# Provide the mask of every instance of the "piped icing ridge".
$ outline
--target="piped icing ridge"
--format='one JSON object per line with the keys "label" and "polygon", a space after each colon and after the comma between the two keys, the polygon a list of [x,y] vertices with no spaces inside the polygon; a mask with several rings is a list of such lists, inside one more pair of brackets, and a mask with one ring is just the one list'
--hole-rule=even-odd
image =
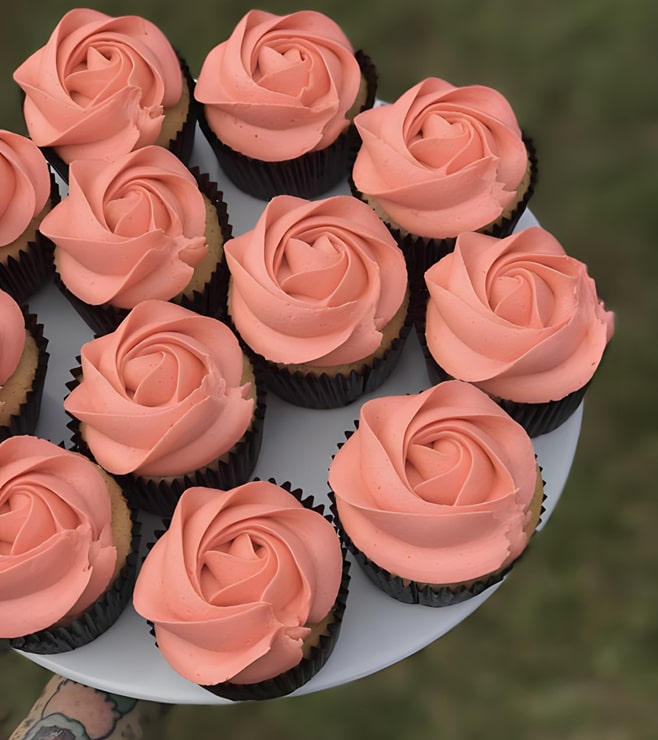
{"label": "piped icing ridge", "polygon": [[112,162],[81,160],[71,163],[69,171],[69,194],[42,220],[41,231],[55,243],[57,271],[66,287],[81,300],[92,305],[111,304],[119,308],[131,308],[142,300],[154,298],[168,300],[182,292],[191,280],[195,268],[207,254],[205,201],[192,174],[174,154],[159,146],[148,146],[118,157]]}
{"label": "piped icing ridge", "polygon": [[528,169],[528,155],[516,117],[509,103],[501,93],[489,87],[478,85],[458,87],[438,78],[426,78],[403,93],[395,102],[361,112],[353,119],[363,142],[354,161],[352,176],[355,186],[362,193],[375,201],[398,226],[413,234],[433,238],[453,237],[463,231],[480,229],[496,221],[517,200],[517,190]]}
{"label": "piped icing ridge", "polygon": [[10,244],[25,232],[33,218],[41,212],[48,200],[51,187],[48,165],[43,155],[35,144],[28,138],[6,130],[0,130],[0,247]]}
{"label": "piped icing ridge", "polygon": [[38,146],[54,147],[65,162],[83,158],[107,158],[156,142],[161,130],[165,109],[174,106],[182,95],[182,79],[180,63],[174,49],[161,31],[152,22],[137,16],[112,17],[92,9],[77,8],[67,12],[56,26],[46,44],[31,55],[14,71],[14,79],[25,93],[24,114],[30,136]]}
{"label": "piped icing ridge", "polygon": [[214,461],[227,452],[240,440],[251,423],[255,401],[250,395],[252,383],[243,383],[243,354],[236,337],[226,325],[217,320],[165,301],[150,300],[139,303],[113,332],[84,344],[81,351],[81,379],[63,403],[66,411],[81,422],[84,440],[98,463],[111,473],[163,477],[190,473]]}
{"label": "piped icing ridge", "polygon": [[289,196],[276,196],[268,203],[253,229],[228,241],[224,247],[231,275],[229,310],[237,330],[250,347],[270,361],[289,364],[308,363],[318,366],[338,365],[363,359],[377,350],[382,342],[381,330],[397,312],[403,302],[407,284],[404,258],[390,234],[368,206],[349,196],[336,196],[315,201]]}
{"label": "piped icing ridge", "polygon": [[6,383],[16,370],[24,349],[26,336],[24,315],[16,302],[6,291],[0,290],[0,315],[2,319],[0,323],[0,387]]}
{"label": "piped icing ridge", "polygon": [[252,9],[239,22],[227,40],[212,49],[203,62],[195,89],[195,98],[203,104],[207,121],[220,140],[236,151],[256,159],[267,161],[289,160],[329,146],[348,126],[347,114],[356,100],[361,80],[361,72],[350,41],[334,21],[317,11],[305,10],[282,16]]}
{"label": "piped icing ridge", "polygon": [[95,465],[81,455],[63,449],[45,440],[27,436],[10,437],[0,444],[0,597],[0,636],[7,638],[18,637],[53,626],[61,619],[78,616],[105,591],[113,576],[116,563],[116,550],[113,544],[111,524],[111,505],[105,482]]}
{"label": "piped icing ridge", "polygon": [[452,584],[485,576],[512,562],[526,548],[532,515],[529,509],[537,488],[538,476],[533,446],[526,432],[479,389],[462,381],[447,381],[414,395],[380,397],[368,401],[361,407],[358,427],[336,454],[329,470],[329,483],[335,495],[339,520],[355,546],[376,564],[399,577],[430,584]]}
{"label": "piped icing ridge", "polygon": [[531,227],[503,239],[465,232],[459,236],[453,253],[447,255],[425,273],[429,296],[426,313],[426,342],[432,357],[451,376],[474,383],[491,395],[524,403],[542,403],[559,399],[587,384],[595,372],[614,330],[614,314],[606,310],[598,297],[595,282],[588,274],[586,265],[567,254],[555,237],[541,227]]}
{"label": "piped icing ridge", "polygon": [[145,560],[137,580],[133,600],[136,611],[154,624],[158,647],[175,670],[189,680],[207,686],[230,680],[234,683],[255,683],[278,675],[298,664],[302,658],[302,644],[309,632],[309,626],[321,622],[333,607],[341,581],[342,557],[339,541],[331,524],[319,513],[306,508],[291,494],[270,481],[254,481],[227,491],[198,487],[188,488],[182,495],[168,529],[155,544]]}

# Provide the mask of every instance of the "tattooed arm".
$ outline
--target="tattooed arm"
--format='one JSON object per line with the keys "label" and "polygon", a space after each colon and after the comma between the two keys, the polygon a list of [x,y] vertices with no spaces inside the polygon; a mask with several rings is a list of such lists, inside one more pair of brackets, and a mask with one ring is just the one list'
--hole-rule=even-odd
{"label": "tattooed arm", "polygon": [[87,687],[56,675],[48,683],[26,718],[14,732],[8,740],[120,740],[145,740],[156,735],[158,721],[165,710],[161,705],[120,696]]}

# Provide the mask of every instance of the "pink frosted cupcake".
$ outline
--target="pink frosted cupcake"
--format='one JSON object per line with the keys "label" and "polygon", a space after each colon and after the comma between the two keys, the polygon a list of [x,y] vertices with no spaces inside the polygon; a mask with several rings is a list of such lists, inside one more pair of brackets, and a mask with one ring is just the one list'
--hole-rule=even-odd
{"label": "pink frosted cupcake", "polygon": [[309,197],[318,196],[328,191],[348,174],[350,152],[356,140],[351,121],[359,111],[372,106],[375,97],[376,75],[373,65],[363,53],[355,52],[348,38],[334,21],[317,11],[306,10],[279,16],[260,10],[251,10],[241,20],[228,38],[210,51],[204,60],[195,89],[195,97],[202,107],[201,125],[225,173],[244,192],[264,200],[283,193]]}
{"label": "pink frosted cupcake", "polygon": [[197,172],[193,174],[170,152],[160,146],[148,146],[106,162],[95,160],[78,160],[71,164],[69,194],[43,220],[41,230],[56,244],[54,257],[57,283],[78,312],[97,334],[111,332],[138,302],[149,299],[171,300],[206,315],[218,315],[225,307],[227,274],[223,252],[224,242],[231,234],[226,205],[214,184]]}
{"label": "pink frosted cupcake", "polygon": [[441,79],[428,77],[409,89],[394,102],[359,114],[354,121],[362,141],[353,165],[352,182],[354,192],[371,205],[390,228],[407,257],[413,278],[421,278],[425,269],[453,247],[455,238],[463,231],[482,231],[498,236],[510,234],[524,210],[534,188],[536,165],[533,149],[523,136],[511,106],[500,92],[484,86],[457,87]]}
{"label": "pink frosted cupcake", "polygon": [[408,287],[404,257],[382,223],[370,208],[351,196],[336,196],[313,202],[291,196],[277,196],[269,202],[254,228],[226,243],[226,256],[230,272],[228,308],[230,317],[243,341],[264,360],[267,385],[284,399],[302,406],[321,408],[341,406],[378,387],[393,370],[407,334]]}
{"label": "pink frosted cupcake", "polygon": [[0,554],[0,637],[9,639],[13,648],[44,654],[68,651],[88,643],[107,630],[116,620],[129,602],[136,573],[138,531],[118,483],[83,456],[32,436],[17,436],[0,443],[0,529],[3,533]]}
{"label": "pink frosted cupcake", "polygon": [[438,607],[466,600],[499,581],[524,551],[540,518],[543,486],[530,438],[519,424],[476,387],[456,380],[440,384],[418,394],[382,397],[367,401],[361,407],[357,429],[340,448],[330,465],[329,480],[342,533],[363,570],[380,589],[400,601]]}
{"label": "pink frosted cupcake", "polygon": [[10,131],[0,130],[0,222],[0,289],[10,293],[19,303],[26,301],[53,273],[53,244],[40,233],[39,226],[44,216],[59,199],[59,192],[52,178],[45,157],[30,139]]}
{"label": "pink frosted cupcake", "polygon": [[24,92],[24,115],[30,137],[42,148],[63,179],[67,180],[67,165],[75,159],[108,159],[146,145],[156,144],[167,147],[186,162],[191,150],[196,117],[193,113],[193,81],[186,67],[162,32],[148,20],[135,16],[112,17],[92,9],[75,8],[65,14],[55,28],[46,44],[31,55],[14,71],[14,79]]}
{"label": "pink frosted cupcake", "polygon": [[252,473],[260,447],[265,399],[261,381],[256,378],[253,366],[229,328],[217,319],[202,316],[167,301],[149,300],[137,305],[115,331],[82,345],[80,369],[75,370],[71,393],[64,401],[64,407],[73,420],[74,442],[112,475],[117,475],[132,506],[169,517],[181,493],[189,484],[228,487],[245,482]]}
{"label": "pink frosted cupcake", "polygon": [[533,436],[551,431],[568,418],[578,406],[600,362],[614,329],[614,315],[605,310],[584,264],[566,254],[564,249],[550,233],[539,227],[533,227],[501,239],[475,233],[464,233],[458,237],[454,252],[446,256],[426,272],[425,279],[429,290],[424,331],[419,332],[426,347],[430,377],[434,382],[449,377],[474,383],[497,401]]}
{"label": "pink frosted cupcake", "polygon": [[326,662],[338,637],[348,589],[348,570],[337,534],[329,520],[322,515],[322,507],[313,507],[313,501],[272,482],[254,481],[227,491],[193,486],[182,494],[168,530],[158,539],[144,561],[132,598],[136,611],[153,624],[158,647],[171,666],[185,678],[225,698],[240,700],[273,698],[290,693],[308,681]]}

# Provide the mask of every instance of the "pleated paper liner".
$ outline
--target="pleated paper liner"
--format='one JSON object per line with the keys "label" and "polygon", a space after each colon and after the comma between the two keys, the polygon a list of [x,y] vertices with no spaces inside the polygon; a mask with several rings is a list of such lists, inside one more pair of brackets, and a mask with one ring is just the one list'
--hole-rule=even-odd
{"label": "pleated paper liner", "polygon": [[[226,298],[229,274],[222,248],[222,258],[202,291],[195,291],[190,295],[180,294],[171,301],[202,315],[221,318],[226,312]],[[54,281],[60,291],[97,337],[114,331],[129,312],[129,309],[119,308],[107,303],[100,305],[91,305],[81,300],[65,286],[59,274],[55,272]],[[232,237],[232,226],[229,219],[228,208],[222,193],[215,182],[210,179],[207,173],[200,171],[196,166],[189,169],[195,177],[201,191],[212,203],[216,210],[224,244]]]}
{"label": "pleated paper liner", "polygon": [[[192,486],[202,486],[223,489],[229,489],[247,482],[255,468],[261,448],[266,408],[266,392],[265,385],[257,363],[253,363],[253,368],[256,381],[256,402],[251,425],[240,440],[234,445],[232,449],[205,467],[189,473],[164,479],[148,478],[137,475],[112,475],[122,487],[125,495],[131,506],[165,518],[170,517],[183,491]],[[71,419],[67,426],[71,430],[73,444],[85,455],[96,462],[92,453],[81,435],[79,421],[70,415]],[[72,390],[77,384],[82,372],[79,367],[71,371],[74,380],[67,383],[67,389]]]}
{"label": "pleated paper liner", "polygon": [[[187,166],[190,161],[194,142],[194,138],[199,109],[194,99],[194,92],[195,82],[187,63],[182,57],[178,55],[184,79],[189,90],[190,103],[186,119],[174,138],[170,140],[166,148],[176,156]],[[55,172],[64,183],[68,184],[69,174],[69,165],[57,153],[54,147],[44,146],[40,149]]]}
{"label": "pleated paper liner", "polygon": [[[427,294],[424,278],[425,271],[444,256],[453,251],[457,236],[441,239],[418,236],[402,231],[384,220],[390,232],[405,255],[414,300],[412,304],[412,313],[415,315],[422,305]],[[528,153],[530,176],[528,187],[510,214],[490,225],[479,230],[483,233],[499,238],[507,236],[513,232],[526,209],[535,189],[538,175],[538,164],[535,146],[531,138],[524,136],[524,141]],[[358,190],[350,175],[348,182],[353,195],[367,202],[367,197]],[[358,149],[353,154],[354,159]]]}
{"label": "pleated paper liner", "polygon": [[[27,241],[25,248],[18,252],[17,257],[9,256],[5,262],[0,262],[0,288],[12,296],[17,303],[21,304],[25,302],[44,285],[51,280],[54,272],[53,258],[54,246],[52,242],[37,229],[34,239]],[[54,176],[51,171],[51,183],[50,203],[53,208],[60,200],[60,193]]]}
{"label": "pleated paper liner", "polygon": [[35,654],[48,655],[71,651],[90,643],[113,626],[131,601],[138,567],[138,551],[141,538],[141,525],[137,519],[135,510],[131,509],[132,532],[131,547],[125,563],[119,574],[106,592],[80,615],[68,623],[42,630],[21,637],[9,639],[12,648]]}
{"label": "pleated paper liner", "polygon": [[31,388],[28,391],[24,402],[20,407],[18,414],[9,417],[7,425],[0,427],[0,441],[12,436],[21,435],[30,435],[35,432],[39,419],[49,357],[47,350],[48,341],[43,332],[44,326],[38,322],[37,315],[30,313],[23,305],[22,309],[25,320],[25,326],[36,342],[38,353],[37,365]]}
{"label": "pleated paper liner", "polygon": [[[535,437],[555,430],[570,418],[580,405],[589,386],[589,381],[586,385],[570,393],[563,398],[542,403],[523,403],[501,398],[494,396],[489,396],[518,423],[523,427],[530,437]],[[444,381],[455,379],[445,371],[434,359],[427,346],[424,329],[419,325],[417,332],[419,340],[424,356],[430,382],[434,385]]]}
{"label": "pleated paper liner", "polygon": [[[238,152],[221,142],[210,127],[201,107],[199,124],[223,171],[235,186],[243,192],[266,202],[277,194],[287,194],[307,198],[313,198],[325,194],[345,179],[349,171],[351,154],[358,140],[356,129],[352,121],[347,129],[333,144],[322,150],[310,152],[293,159],[275,162],[258,160]],[[355,55],[367,84],[366,99],[360,110],[364,110],[373,106],[377,87],[377,71],[370,58],[362,51],[357,51]]]}

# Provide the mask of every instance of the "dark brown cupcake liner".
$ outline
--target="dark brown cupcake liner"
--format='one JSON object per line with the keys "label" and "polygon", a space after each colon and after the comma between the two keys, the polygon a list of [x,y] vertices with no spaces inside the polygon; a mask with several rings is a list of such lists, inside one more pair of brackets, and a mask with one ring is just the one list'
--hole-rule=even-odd
{"label": "dark brown cupcake liner", "polygon": [[67,652],[88,644],[111,628],[119,618],[131,600],[138,567],[138,551],[141,538],[141,525],[136,516],[136,512],[131,508],[132,532],[131,547],[125,563],[119,574],[106,592],[80,615],[67,624],[44,629],[9,641],[12,648],[35,654],[48,655]]}
{"label": "dark brown cupcake liner", "polygon": [[[543,403],[523,403],[501,398],[488,394],[490,398],[494,401],[525,429],[529,436],[533,438],[550,432],[556,429],[569,419],[580,405],[589,386],[589,381],[586,385],[570,393],[563,398]],[[424,330],[424,323],[417,327],[418,337],[423,353],[430,382],[434,385],[438,383],[455,379],[442,368],[434,358],[428,348]]]}
{"label": "dark brown cupcake liner", "polygon": [[[322,150],[310,152],[294,159],[275,162],[258,160],[240,153],[220,141],[208,123],[201,106],[199,117],[199,125],[214,153],[223,172],[236,187],[245,193],[266,202],[276,195],[287,194],[305,198],[314,198],[326,193],[348,176],[351,158],[358,136],[353,121],[333,144]],[[377,71],[370,58],[362,51],[357,51],[355,55],[367,84],[367,97],[360,111],[373,107],[377,86]]]}
{"label": "dark brown cupcake liner", "polygon": [[[194,291],[191,296],[182,295],[171,301],[202,315],[220,318],[226,314],[226,301],[229,273],[224,255],[204,287],[204,291]],[[116,307],[108,303],[100,305],[91,305],[81,300],[66,287],[59,274],[55,270],[54,277],[55,284],[83,320],[92,330],[97,337],[114,331],[128,314],[130,309]],[[194,175],[200,190],[215,206],[224,244],[232,235],[232,226],[230,222],[227,205],[216,183],[210,179],[208,174],[200,171],[196,166],[190,168],[190,172]]]}
{"label": "dark brown cupcake liner", "polygon": [[[12,296],[17,303],[21,304],[25,302],[53,277],[54,269],[53,256],[54,246],[51,240],[37,230],[34,239],[27,242],[25,248],[19,252],[18,258],[8,257],[7,261],[0,264],[0,288]],[[51,189],[50,194],[51,208],[60,202],[60,194],[54,175],[50,172]]]}
{"label": "dark brown cupcake liner", "polygon": [[[341,582],[335,603],[331,611],[333,620],[327,627],[328,634],[321,635],[318,644],[311,648],[309,656],[303,658],[299,664],[276,677],[252,684],[236,684],[229,681],[213,685],[204,685],[203,688],[218,696],[234,701],[264,700],[278,698],[288,695],[308,682],[324,666],[331,655],[339,636],[349,591],[350,573],[350,564],[346,556],[345,544],[341,540],[341,548],[343,555],[343,565]],[[329,513],[325,513],[325,508],[322,504],[316,505],[313,496],[304,496],[301,489],[292,489],[290,482],[283,482],[281,486],[292,493],[306,508],[311,509],[323,516],[335,526],[334,517]],[[273,484],[277,482],[273,479],[269,479]]]}
{"label": "dark brown cupcake liner", "polygon": [[[404,232],[383,221],[405,255],[413,296],[417,297],[412,306],[412,312],[416,312],[423,303],[427,290],[424,280],[424,274],[429,267],[454,250],[457,236],[441,239],[418,236]],[[510,214],[491,225],[480,230],[482,233],[499,238],[506,237],[512,233],[526,209],[535,189],[538,175],[538,161],[535,147],[531,138],[524,136],[530,167],[530,182],[524,194]],[[357,189],[351,175],[348,180],[352,195],[366,202],[366,197]]]}
{"label": "dark brown cupcake liner", "polygon": [[[169,480],[157,480],[135,475],[113,475],[123,489],[124,495],[132,507],[140,509],[164,518],[171,517],[174,509],[182,493],[189,487],[198,486],[222,489],[233,488],[248,481],[256,465],[261,448],[266,408],[266,394],[265,385],[257,364],[253,365],[256,387],[256,402],[251,426],[228,454],[225,460],[218,460],[205,467],[188,474],[174,477]],[[86,456],[97,462],[81,435],[79,421],[69,414],[71,420],[67,425],[72,433],[73,444]],[[75,379],[66,384],[71,391],[77,384],[82,372],[79,367],[71,371]]]}
{"label": "dark brown cupcake liner", "polygon": [[[188,87],[190,99],[188,114],[181,128],[173,139],[169,141],[167,148],[187,166],[190,161],[193,148],[195,131],[199,110],[194,99],[194,92],[195,82],[187,63],[182,57],[178,55],[182,73]],[[69,164],[61,158],[54,147],[45,146],[40,149],[54,171],[64,183],[68,185],[69,173]]]}
{"label": "dark brown cupcake liner", "polygon": [[39,419],[49,357],[47,350],[48,340],[43,333],[44,326],[39,323],[36,315],[27,312],[26,308],[22,307],[26,329],[32,336],[36,342],[38,353],[37,368],[33,379],[32,386],[28,391],[24,403],[20,406],[18,414],[11,416],[6,426],[0,427],[0,441],[12,436],[21,435],[30,435],[34,434]]}

